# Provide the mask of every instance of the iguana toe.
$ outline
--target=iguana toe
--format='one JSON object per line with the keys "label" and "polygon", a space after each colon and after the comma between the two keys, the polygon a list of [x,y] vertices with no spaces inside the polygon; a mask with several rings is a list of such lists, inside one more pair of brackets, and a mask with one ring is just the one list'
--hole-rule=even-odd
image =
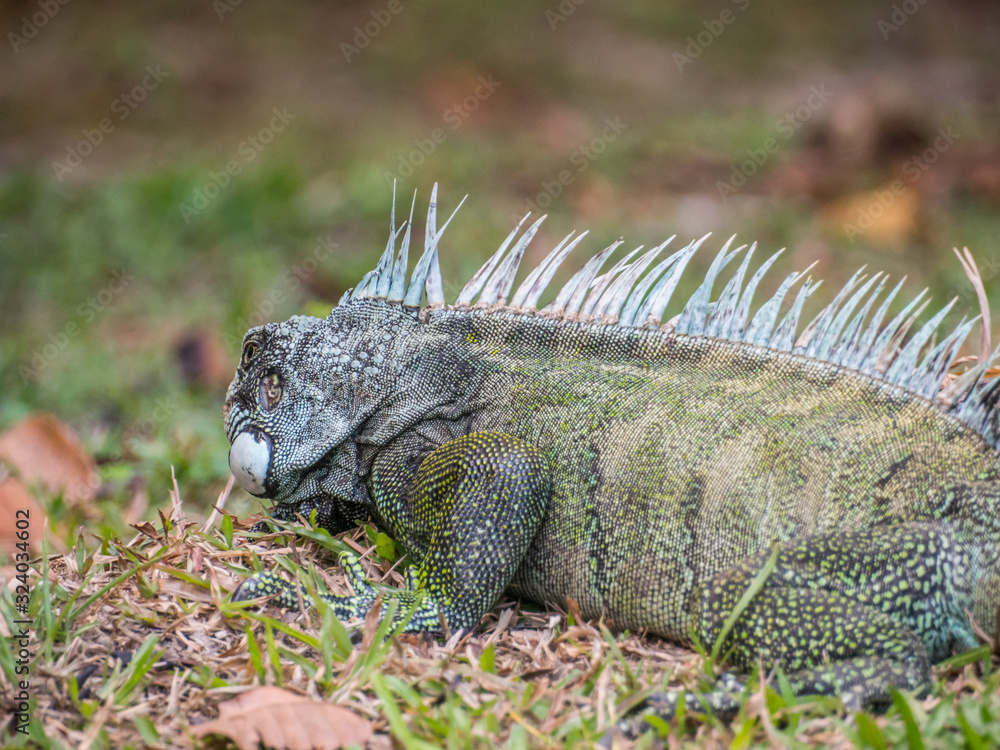
{"label": "iguana toe", "polygon": [[298,599],[295,586],[271,571],[262,571],[244,580],[232,594],[231,601],[236,602],[248,601],[269,596],[274,596],[270,603],[289,609],[298,609]]}

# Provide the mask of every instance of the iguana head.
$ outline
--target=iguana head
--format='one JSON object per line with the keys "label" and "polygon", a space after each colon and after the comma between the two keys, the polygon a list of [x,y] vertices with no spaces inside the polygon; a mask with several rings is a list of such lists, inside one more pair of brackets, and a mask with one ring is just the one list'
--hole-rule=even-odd
{"label": "iguana head", "polygon": [[[276,498],[288,493],[289,470],[296,446],[291,439],[296,429],[309,420],[309,401],[321,396],[293,365],[310,338],[309,334],[323,321],[316,318],[297,316],[283,323],[262,325],[251,329],[244,336],[239,366],[229,389],[223,411],[226,431],[231,443],[230,465],[234,475],[242,487],[255,496]],[[331,423],[338,422],[336,414],[331,414]]]}
{"label": "iguana head", "polygon": [[393,262],[397,232],[393,213],[389,244],[377,267],[340,301],[326,320],[296,316],[283,323],[255,327],[245,334],[240,362],[223,409],[226,432],[231,444],[230,467],[239,484],[253,495],[274,499],[278,504],[275,514],[289,519],[314,507],[324,516],[318,523],[331,531],[348,527],[371,502],[364,484],[362,451],[371,459],[369,448],[382,446],[453,398],[420,363],[436,343],[433,336],[415,337],[408,335],[423,325],[416,316],[425,290],[430,305],[444,304],[435,247],[446,226],[436,229],[436,185],[428,214],[425,251],[407,284],[406,269],[413,210],[399,253]]}
{"label": "iguana head", "polygon": [[286,517],[318,507],[325,528],[349,527],[353,519],[368,515],[359,506],[370,505],[359,458],[360,445],[379,445],[420,416],[419,410],[406,410],[398,383],[408,381],[408,375],[400,377],[401,363],[411,361],[409,333],[421,325],[412,310],[382,301],[361,299],[336,307],[327,319],[296,316],[285,322],[254,327],[244,337],[240,362],[223,408],[226,432],[231,444],[229,465],[239,484],[253,495],[276,500]]}

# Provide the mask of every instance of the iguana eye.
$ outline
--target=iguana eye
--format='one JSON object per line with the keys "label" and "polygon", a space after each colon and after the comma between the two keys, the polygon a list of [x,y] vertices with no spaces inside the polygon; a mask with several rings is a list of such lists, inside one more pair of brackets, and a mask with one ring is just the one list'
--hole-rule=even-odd
{"label": "iguana eye", "polygon": [[249,365],[259,352],[260,347],[256,342],[250,341],[245,344],[242,356],[242,364],[245,366]]}
{"label": "iguana eye", "polygon": [[260,382],[258,399],[261,407],[264,411],[270,411],[278,404],[283,394],[282,381],[280,376],[276,373],[272,373],[262,378]]}

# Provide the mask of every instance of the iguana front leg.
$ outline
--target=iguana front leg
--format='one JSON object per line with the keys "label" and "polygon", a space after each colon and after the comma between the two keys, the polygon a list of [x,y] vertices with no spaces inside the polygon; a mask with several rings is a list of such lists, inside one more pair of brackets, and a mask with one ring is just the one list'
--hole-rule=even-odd
{"label": "iguana front leg", "polygon": [[[966,576],[971,554],[946,526],[935,523],[909,523],[857,532],[816,535],[779,544],[776,549],[758,553],[717,574],[703,589],[698,616],[699,638],[710,649],[723,632],[725,622],[755,578],[774,556],[774,568],[725,636],[720,651],[738,671],[748,672],[758,665],[782,667],[795,694],[840,695],[850,711],[887,703],[893,688],[923,694],[930,686],[930,662],[977,644],[965,611],[972,604]],[[654,694],[649,709],[669,719],[681,699],[688,710],[732,714],[740,707],[739,688],[731,687],[702,695],[680,692]]]}
{"label": "iguana front leg", "polygon": [[[408,524],[393,523],[407,534],[403,541],[421,560],[410,589],[397,589],[371,586],[364,578],[355,560],[348,560],[355,596],[321,595],[340,619],[364,616],[380,592],[385,600],[399,600],[398,619],[411,607],[416,606],[406,630],[439,629],[442,615],[450,628],[472,627],[495,604],[515,573],[544,516],[550,492],[549,468],[546,461],[530,444],[501,433],[473,433],[448,441],[425,457],[408,488],[374,486],[374,492],[394,495],[392,499],[376,497],[376,504],[407,517]],[[274,603],[291,608],[299,606],[295,587],[272,573],[260,573],[246,580],[233,595],[234,602],[277,593]]]}

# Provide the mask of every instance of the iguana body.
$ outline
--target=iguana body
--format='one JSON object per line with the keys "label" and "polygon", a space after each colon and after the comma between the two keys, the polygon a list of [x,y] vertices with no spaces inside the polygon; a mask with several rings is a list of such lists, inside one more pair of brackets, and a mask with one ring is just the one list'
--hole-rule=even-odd
{"label": "iguana body", "polygon": [[[796,274],[750,320],[750,295],[773,258],[744,286],[746,259],[714,304],[708,299],[718,271],[738,252],[723,252],[673,325],[658,325],[678,276],[699,243],[686,247],[643,276],[661,248],[594,280],[604,252],[571,280],[548,309],[533,309],[549,277],[575,242],[564,241],[506,303],[515,270],[537,223],[509,250],[515,232],[451,307],[444,305],[436,256],[438,238],[432,197],[425,252],[405,291],[407,233],[395,262],[395,227],[381,264],[324,320],[302,318],[250,330],[225,409],[233,471],[248,491],[277,500],[276,518],[317,515],[317,523],[336,533],[367,517],[405,546],[420,564],[411,590],[384,594],[416,607],[410,629],[474,626],[504,591],[539,602],[575,600],[583,615],[689,644],[692,634],[711,647],[754,578],[768,574],[722,644],[738,669],[780,663],[799,692],[840,693],[854,707],[885,700],[890,686],[922,691],[929,683],[929,663],[977,644],[969,615],[991,630],[1000,600],[1000,491],[994,387],[980,381],[986,362],[943,395],[938,393],[950,361],[972,324],[964,324],[932,350],[926,345],[941,315],[904,342],[906,312],[882,328],[886,304],[866,318],[880,290],[856,277],[793,345],[800,309],[813,287],[807,282],[780,324],[777,311]],[[242,586],[239,599],[280,592],[279,602],[294,607],[295,593],[272,574],[260,574]],[[360,579],[354,597],[326,596],[340,617],[363,615],[378,592]],[[418,309],[425,286],[429,305]]]}

